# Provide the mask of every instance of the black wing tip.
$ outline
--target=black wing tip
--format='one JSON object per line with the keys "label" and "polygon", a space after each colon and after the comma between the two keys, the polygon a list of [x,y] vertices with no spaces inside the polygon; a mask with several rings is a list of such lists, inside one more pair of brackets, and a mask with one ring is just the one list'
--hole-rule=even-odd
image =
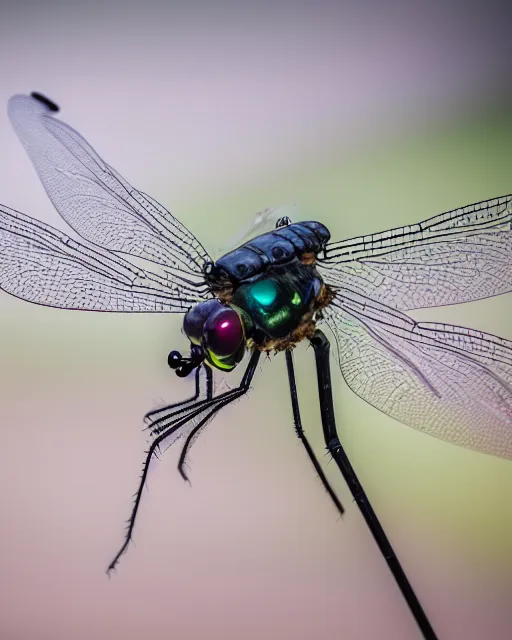
{"label": "black wing tip", "polygon": [[42,94],[37,92],[31,92],[31,97],[37,100],[46,106],[50,111],[55,112],[59,112],[59,108],[57,104]]}

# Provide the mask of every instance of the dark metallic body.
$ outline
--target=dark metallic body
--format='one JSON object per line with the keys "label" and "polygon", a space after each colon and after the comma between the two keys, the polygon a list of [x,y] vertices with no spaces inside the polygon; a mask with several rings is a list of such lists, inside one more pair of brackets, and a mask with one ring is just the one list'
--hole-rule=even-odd
{"label": "dark metallic body", "polygon": [[[512,342],[480,331],[448,324],[415,322],[406,312],[415,309],[457,304],[496,296],[512,291],[512,194],[487,200],[439,214],[419,223],[333,243],[326,226],[314,221],[293,223],[287,216],[279,219],[274,230],[252,239],[214,262],[202,244],[170,211],[134,187],[104,162],[81,135],[56,117],[57,105],[40,94],[13,97],[9,102],[9,116],[53,204],[80,240],[13,209],[0,205],[0,289],[23,300],[56,308],[104,312],[184,313],[183,331],[189,339],[190,355],[172,351],[167,362],[179,377],[195,372],[195,394],[189,399],[151,411],[146,417],[151,438],[123,544],[109,566],[111,572],[130,543],[150,464],[159,451],[182,437],[185,441],[177,467],[184,478],[187,453],[203,428],[220,410],[248,393],[263,352],[284,350],[296,433],[340,515],[344,511],[302,429],[293,362],[293,346],[306,338],[313,347],[325,445],[344,477],[352,495],[426,640],[438,639],[344,451],[337,433],[329,367],[330,343],[316,325],[322,319],[335,336],[339,367],[349,387],[370,405],[397,420],[442,440],[502,457],[512,458]],[[248,361],[239,385],[224,392],[214,393],[214,371],[229,372],[239,365],[248,350]]]}
{"label": "dark metallic body", "polygon": [[307,261],[309,253],[316,260],[316,255],[324,249],[330,238],[330,232],[323,224],[313,221],[306,221],[287,225],[256,237],[223,256],[213,264],[209,263],[205,269],[205,280],[214,292],[222,291],[227,287],[235,285],[248,280],[260,274],[269,266],[287,264],[295,258]]}
{"label": "dark metallic body", "polygon": [[[215,296],[222,302],[237,310],[244,320],[249,348],[254,347],[264,351],[280,351],[291,347],[304,338],[312,336],[315,330],[315,314],[322,308],[328,305],[332,298],[332,293],[323,281],[315,266],[317,256],[325,247],[330,238],[330,233],[324,225],[315,221],[305,221],[281,226],[272,231],[256,237],[223,256],[213,264],[209,262],[205,268],[205,279]],[[257,290],[271,292],[268,296],[257,296]]]}

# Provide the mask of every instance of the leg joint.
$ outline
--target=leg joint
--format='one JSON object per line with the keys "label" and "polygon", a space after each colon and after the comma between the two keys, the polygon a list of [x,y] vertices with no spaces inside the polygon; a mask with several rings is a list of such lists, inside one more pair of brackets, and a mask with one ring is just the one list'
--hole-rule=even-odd
{"label": "leg joint", "polygon": [[327,445],[327,450],[332,453],[333,451],[337,451],[341,448],[341,444],[338,438],[337,437],[330,439]]}

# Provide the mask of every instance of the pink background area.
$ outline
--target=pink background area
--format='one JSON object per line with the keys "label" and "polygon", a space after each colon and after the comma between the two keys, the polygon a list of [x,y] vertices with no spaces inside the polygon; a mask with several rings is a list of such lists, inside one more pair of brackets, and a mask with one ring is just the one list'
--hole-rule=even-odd
{"label": "pink background area", "polygon": [[[192,382],[177,380],[165,366],[170,348],[185,349],[179,317],[68,313],[30,305],[2,294],[0,298],[0,595],[0,640],[198,639],[321,638],[410,640],[421,637],[345,486],[324,455],[310,350],[301,347],[296,356],[304,422],[348,513],[340,522],[293,432],[283,358],[261,364],[251,394],[215,420],[191,451],[190,488],[175,472],[180,449],[169,450],[151,474],[132,545],[110,581],[103,572],[121,542],[145,448],[141,417],[152,407],[189,396]],[[336,240],[418,221],[447,209],[510,192],[510,26],[499,3],[429,3],[421,11],[403,3],[253,3],[139,3],[51,3],[7,2],[0,7],[0,105],[14,93],[39,90],[62,104],[62,118],[78,129],[119,172],[168,206],[209,247],[216,247],[246,225],[252,214],[267,205],[297,199],[328,225]],[[334,369],[338,423],[352,460],[441,640],[504,640],[511,637],[512,463],[444,444],[388,419],[351,393]],[[52,209],[4,113],[0,118],[0,202],[65,229],[64,223]],[[465,324],[512,339],[510,295],[505,298],[417,314],[423,319]]]}

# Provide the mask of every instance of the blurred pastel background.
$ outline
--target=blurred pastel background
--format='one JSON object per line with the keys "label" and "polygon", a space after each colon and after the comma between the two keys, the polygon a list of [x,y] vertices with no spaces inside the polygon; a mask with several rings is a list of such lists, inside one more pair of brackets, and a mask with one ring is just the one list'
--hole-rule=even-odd
{"label": "blurred pastel background", "polygon": [[[262,363],[250,395],[215,419],[191,451],[191,488],[176,474],[179,446],[168,451],[150,478],[132,545],[111,581],[103,572],[122,540],[145,449],[141,417],[154,406],[188,397],[193,383],[178,380],[165,365],[169,350],[186,348],[179,316],[91,314],[41,308],[0,294],[0,640],[170,639],[278,639],[411,640],[421,637],[341,478],[324,456],[311,349],[299,348],[296,355],[303,419],[316,450],[348,511],[340,521],[294,434],[283,357]],[[124,177],[166,205],[211,249],[223,244],[267,205],[297,201],[305,217],[323,220],[336,240],[375,232],[512,191],[511,11],[502,2],[431,2],[413,7],[406,2],[231,2],[44,2],[3,2],[0,7],[0,105],[15,93],[40,90],[62,105],[62,118],[81,132]],[[354,395],[333,366],[338,424],[348,452],[440,640],[512,638],[512,463],[445,444],[388,419]],[[66,226],[51,206],[3,110],[0,120],[0,202],[66,230]],[[512,339],[511,295],[475,303],[414,313],[417,318],[464,324]]]}

